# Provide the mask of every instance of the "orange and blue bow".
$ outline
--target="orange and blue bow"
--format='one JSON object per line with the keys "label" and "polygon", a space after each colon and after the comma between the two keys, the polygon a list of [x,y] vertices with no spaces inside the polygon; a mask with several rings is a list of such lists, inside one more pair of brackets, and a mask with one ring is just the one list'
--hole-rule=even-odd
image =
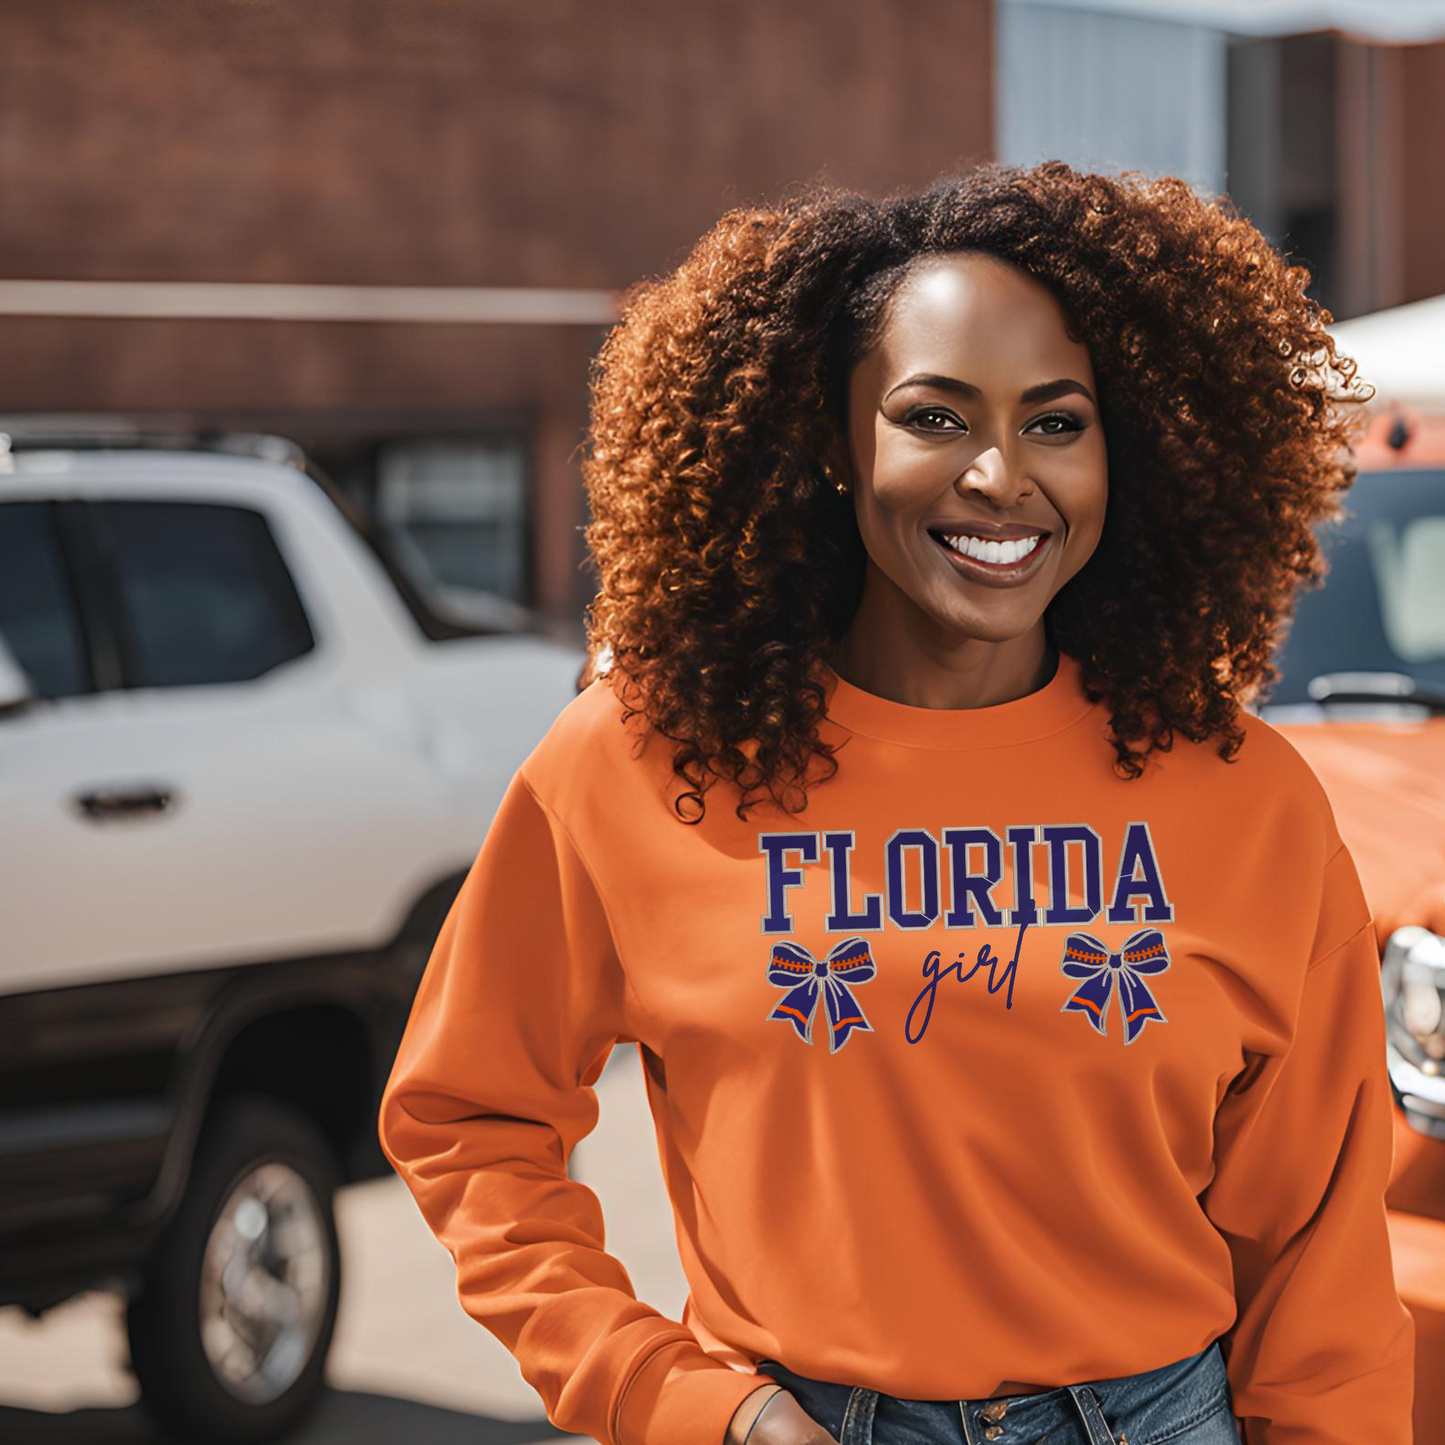
{"label": "orange and blue bow", "polygon": [[792,942],[775,943],[768,965],[768,981],[777,986],[791,988],[767,1017],[791,1023],[804,1042],[812,1043],[812,1023],[820,992],[825,998],[830,1054],[837,1051],[856,1029],[873,1031],[847,984],[863,984],[873,979],[877,970],[866,939],[854,936],[836,945],[823,960],[816,959],[808,950]]}
{"label": "orange and blue bow", "polygon": [[1107,1033],[1105,1019],[1115,976],[1119,979],[1119,1007],[1122,1014],[1125,1044],[1132,1042],[1150,1019],[1166,1021],[1142,976],[1156,974],[1168,968],[1171,962],[1162,933],[1156,928],[1144,928],[1131,935],[1116,953],[1091,934],[1079,932],[1067,936],[1061,969],[1067,976],[1084,980],[1060,1010],[1082,1012],[1102,1035]]}

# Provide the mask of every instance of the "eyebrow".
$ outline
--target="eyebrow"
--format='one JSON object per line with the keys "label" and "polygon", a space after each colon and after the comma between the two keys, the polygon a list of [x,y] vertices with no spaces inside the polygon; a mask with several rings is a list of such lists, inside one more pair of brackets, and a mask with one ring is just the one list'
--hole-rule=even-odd
{"label": "eyebrow", "polygon": [[[1097,406],[1094,396],[1085,385],[1075,379],[1061,378],[1028,388],[1021,394],[1020,401],[1027,404],[1052,400],[1067,394],[1078,393]],[[885,402],[895,391],[909,386],[926,385],[956,393],[966,398],[976,399],[983,395],[978,387],[958,379],[936,374],[916,374],[895,385],[884,397]]]}

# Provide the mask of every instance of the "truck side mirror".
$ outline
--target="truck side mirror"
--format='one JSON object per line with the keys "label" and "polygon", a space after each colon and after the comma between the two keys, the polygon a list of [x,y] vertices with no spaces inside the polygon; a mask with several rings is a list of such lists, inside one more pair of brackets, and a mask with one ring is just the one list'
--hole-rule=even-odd
{"label": "truck side mirror", "polygon": [[0,717],[23,710],[35,699],[36,693],[30,678],[20,666],[2,636],[0,636]]}

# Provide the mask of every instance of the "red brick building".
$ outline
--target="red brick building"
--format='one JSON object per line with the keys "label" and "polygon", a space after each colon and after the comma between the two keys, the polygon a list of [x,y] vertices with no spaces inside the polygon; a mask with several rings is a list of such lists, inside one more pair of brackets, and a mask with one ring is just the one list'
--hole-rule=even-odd
{"label": "red brick building", "polygon": [[[575,615],[591,586],[579,568],[584,508],[575,461],[585,434],[587,365],[604,335],[607,293],[676,262],[723,210],[815,174],[869,190],[921,182],[991,154],[991,0],[907,0],[889,5],[743,0],[682,6],[651,0],[466,4],[465,0],[311,0],[304,6],[256,0],[4,1],[0,27],[0,282],[45,280],[281,283],[507,288],[481,301],[519,307],[530,321],[453,323],[6,314],[0,324],[0,413],[101,413],[278,431],[302,441],[347,488],[415,531],[441,570],[511,592],[555,616]],[[581,322],[545,323],[546,297],[530,288],[580,288]],[[145,304],[133,286],[95,294],[95,306]]]}

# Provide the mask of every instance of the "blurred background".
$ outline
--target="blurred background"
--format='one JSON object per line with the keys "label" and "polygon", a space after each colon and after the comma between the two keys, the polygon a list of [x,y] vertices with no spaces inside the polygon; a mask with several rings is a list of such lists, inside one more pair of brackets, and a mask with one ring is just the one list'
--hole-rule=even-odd
{"label": "blurred background", "polygon": [[[580,476],[589,368],[627,284],[675,265],[721,212],[814,176],[881,193],[994,158],[1173,174],[1233,200],[1298,263],[1377,396],[1360,453],[1364,474],[1329,584],[1300,614],[1270,706],[1326,781],[1377,912],[1400,1119],[1392,1229],[1423,1352],[1417,1439],[1445,1443],[1445,942],[1445,182],[1445,0],[794,0],[794,4],[431,0],[0,0],[0,1318],[0,1438],[13,1442],[294,1439],[528,1441],[554,1434],[510,1356],[457,1306],[451,1265],[375,1148],[375,1102],[431,940],[511,774],[574,691],[587,597]],[[599,1085],[603,1120],[571,1165],[603,1198],[609,1239],[644,1299],[677,1318],[686,1299],[634,1049],[617,1050]]]}

